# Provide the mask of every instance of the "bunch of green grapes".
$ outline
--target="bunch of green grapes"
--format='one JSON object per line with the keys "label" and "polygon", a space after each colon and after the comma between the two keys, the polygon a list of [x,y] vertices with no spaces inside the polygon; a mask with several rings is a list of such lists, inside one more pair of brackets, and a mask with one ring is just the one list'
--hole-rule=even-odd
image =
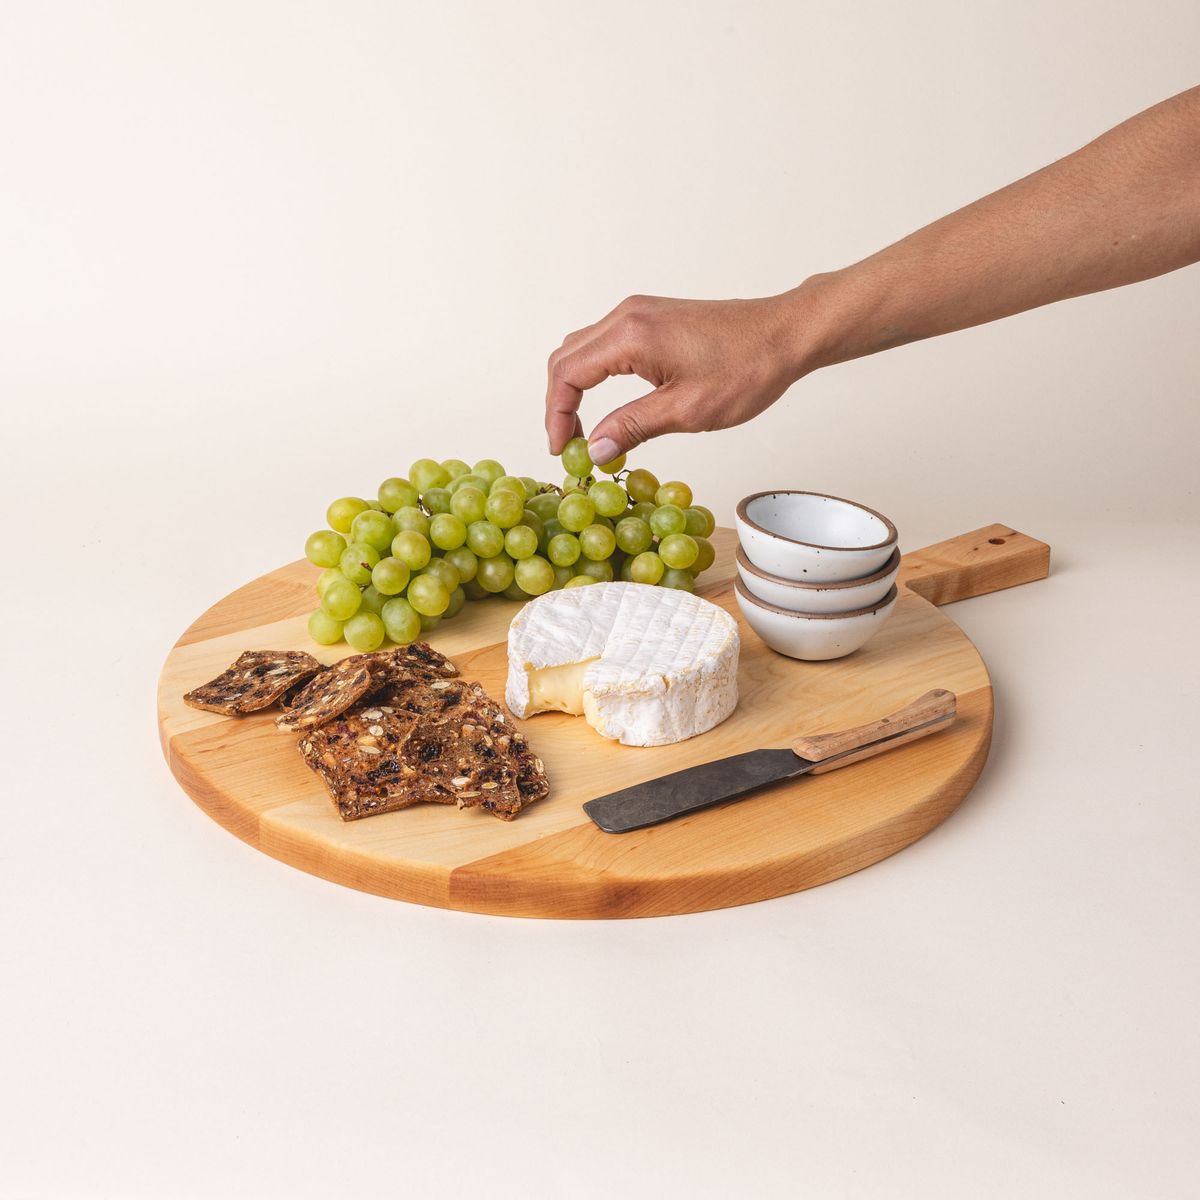
{"label": "bunch of green grapes", "polygon": [[694,503],[690,486],[678,481],[662,483],[646,469],[625,470],[625,456],[596,468],[581,437],[566,445],[561,462],[568,473],[561,487],[507,474],[500,462],[418,459],[405,478],[389,478],[380,485],[375,502],[349,496],[334,501],[327,510],[328,528],[312,533],[305,543],[306,558],[323,569],[316,586],[321,605],[308,618],[309,636],[322,645],[345,640],[360,653],[377,648],[386,640],[405,645],[461,611],[467,601],[499,596],[523,601],[554,589],[620,580],[691,590],[696,576],[713,564],[713,513]]}

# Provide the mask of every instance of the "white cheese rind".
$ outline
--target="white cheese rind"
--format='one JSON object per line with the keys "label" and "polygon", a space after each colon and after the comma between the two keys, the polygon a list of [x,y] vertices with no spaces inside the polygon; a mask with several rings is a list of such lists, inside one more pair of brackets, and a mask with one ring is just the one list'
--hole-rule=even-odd
{"label": "white cheese rind", "polygon": [[610,583],[549,593],[528,603],[511,625],[508,639],[509,671],[505,702],[517,717],[543,710],[530,701],[530,673],[594,659],[582,672],[582,707],[587,720],[603,735],[629,745],[666,745],[703,733],[728,717],[736,707],[739,638],[736,620],[723,609],[687,592],[630,583]]}

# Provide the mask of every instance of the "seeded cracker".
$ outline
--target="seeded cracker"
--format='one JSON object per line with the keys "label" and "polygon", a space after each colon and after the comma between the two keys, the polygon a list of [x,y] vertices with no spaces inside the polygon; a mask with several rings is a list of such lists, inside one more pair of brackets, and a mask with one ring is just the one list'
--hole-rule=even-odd
{"label": "seeded cracker", "polygon": [[350,658],[321,671],[293,696],[289,698],[290,704],[275,721],[280,730],[295,731],[313,728],[333,719],[348,709],[370,689],[372,678],[368,668]]}
{"label": "seeded cracker", "polygon": [[292,688],[323,670],[320,662],[305,652],[291,651],[246,651],[218,677],[185,694],[183,702],[195,708],[231,716],[239,716],[271,707]]}
{"label": "seeded cracker", "polygon": [[458,670],[454,663],[425,643],[417,642],[408,645],[351,656],[342,662],[354,662],[367,667],[372,677],[371,692],[376,692],[394,682],[413,679],[424,679],[429,680],[457,676]]}
{"label": "seeded cracker", "polygon": [[308,733],[299,746],[310,767],[321,774],[344,821],[405,808],[420,802],[457,803],[462,807],[479,806],[508,821],[526,804],[545,796],[549,790],[541,764],[480,685],[456,679],[408,679],[396,681],[340,717]]}

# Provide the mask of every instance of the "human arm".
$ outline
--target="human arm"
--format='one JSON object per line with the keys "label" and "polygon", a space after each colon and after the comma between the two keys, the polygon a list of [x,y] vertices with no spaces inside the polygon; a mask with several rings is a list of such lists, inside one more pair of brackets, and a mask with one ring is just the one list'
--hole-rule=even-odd
{"label": "human arm", "polygon": [[552,452],[583,430],[577,413],[583,392],[614,374],[639,374],[655,390],[603,417],[589,436],[594,461],[603,461],[648,439],[668,432],[711,430],[743,423],[771,405],[796,381],[816,369],[921,339],[977,325],[1052,302],[1143,280],[1200,260],[1200,91],[1198,86],[1138,114],[1067,157],[940,219],[870,257],[841,270],[813,276],[781,296],[752,300],[698,301],[632,296],[597,323],[569,335],[549,359],[545,422]]}

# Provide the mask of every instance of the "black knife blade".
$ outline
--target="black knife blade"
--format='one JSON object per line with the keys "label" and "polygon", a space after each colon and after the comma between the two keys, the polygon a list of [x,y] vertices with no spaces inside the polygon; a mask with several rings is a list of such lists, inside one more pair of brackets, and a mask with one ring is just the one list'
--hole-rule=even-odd
{"label": "black knife blade", "polygon": [[810,771],[817,764],[798,757],[791,749],[760,749],[684,769],[669,775],[653,779],[584,803],[583,809],[599,828],[608,833],[628,832],[699,810],[722,801],[736,798],[766,785],[791,779]]}

